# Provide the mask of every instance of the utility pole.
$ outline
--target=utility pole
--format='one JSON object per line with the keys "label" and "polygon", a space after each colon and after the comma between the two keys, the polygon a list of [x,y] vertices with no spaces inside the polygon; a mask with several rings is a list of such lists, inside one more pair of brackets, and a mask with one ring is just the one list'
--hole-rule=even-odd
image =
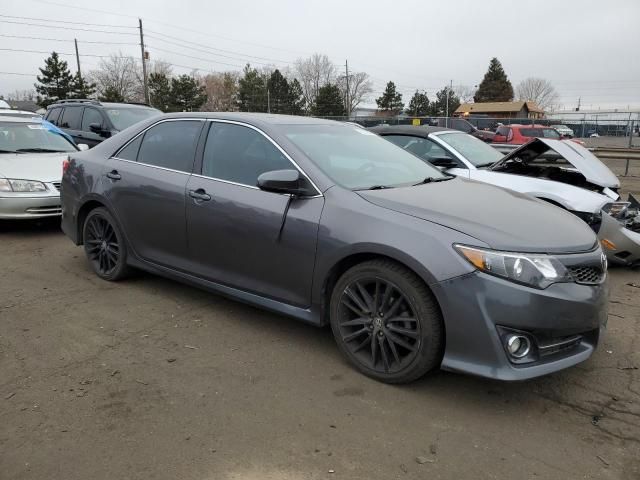
{"label": "utility pole", "polygon": [[77,39],[74,39],[75,49],[76,58],[77,62],[77,73],[79,81],[82,82],[81,71],[79,55],[78,48]]}
{"label": "utility pole", "polygon": [[271,113],[270,110],[270,91],[267,87],[267,109],[268,109],[267,113]]}
{"label": "utility pole", "polygon": [[349,79],[348,62],[349,61],[345,60],[346,83],[345,104],[347,116],[347,120],[351,119],[350,118],[351,113],[350,108],[350,101],[349,97],[350,93],[349,86]]}
{"label": "utility pole", "polygon": [[448,88],[446,99],[446,118],[445,123],[446,121],[446,126],[448,129],[449,115],[449,100],[452,89],[452,79],[450,82],[449,90]]}
{"label": "utility pole", "polygon": [[144,95],[146,104],[149,104],[150,102],[148,87],[145,50],[143,32],[142,21],[139,17],[139,26],[140,38],[141,54],[143,73]]}

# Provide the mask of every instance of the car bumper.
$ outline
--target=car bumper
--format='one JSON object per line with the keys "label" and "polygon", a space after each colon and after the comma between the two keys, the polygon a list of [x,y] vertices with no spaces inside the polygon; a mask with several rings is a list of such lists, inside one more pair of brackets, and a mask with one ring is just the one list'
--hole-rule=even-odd
{"label": "car bumper", "polygon": [[[593,353],[606,326],[608,302],[608,281],[595,285],[585,285],[574,283],[556,283],[541,291],[480,272],[475,272],[442,282],[434,286],[434,292],[439,299],[445,321],[446,343],[442,369],[467,373],[494,379],[511,381],[528,379],[556,372],[586,360]],[[524,334],[531,339],[533,360],[519,364],[510,359],[504,345],[504,334],[510,329]]]}
{"label": "car bumper", "polygon": [[598,238],[607,257],[610,262],[620,265],[631,266],[636,266],[640,265],[640,234],[629,229],[607,214],[603,213],[601,226],[598,232]]}
{"label": "car bumper", "polygon": [[24,219],[50,217],[60,216],[62,211],[60,197],[59,195],[41,196],[27,196],[5,197],[0,197],[0,219]]}

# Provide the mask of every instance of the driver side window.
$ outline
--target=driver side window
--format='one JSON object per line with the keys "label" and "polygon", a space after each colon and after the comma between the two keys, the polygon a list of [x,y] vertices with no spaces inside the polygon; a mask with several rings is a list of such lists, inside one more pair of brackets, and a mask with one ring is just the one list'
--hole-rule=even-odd
{"label": "driver side window", "polygon": [[205,146],[203,158],[202,175],[213,178],[256,187],[258,177],[263,173],[276,170],[295,169],[294,165],[266,138],[260,133],[251,128],[236,124],[218,123],[212,122]]}

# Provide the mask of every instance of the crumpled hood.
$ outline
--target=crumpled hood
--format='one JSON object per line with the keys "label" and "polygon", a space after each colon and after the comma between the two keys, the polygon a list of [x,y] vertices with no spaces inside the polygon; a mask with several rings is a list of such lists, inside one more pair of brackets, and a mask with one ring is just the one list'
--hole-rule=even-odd
{"label": "crumpled hood", "polygon": [[519,157],[528,161],[533,161],[550,150],[554,151],[560,155],[578,171],[591,183],[602,187],[617,188],[620,186],[619,180],[616,176],[608,167],[586,148],[579,144],[570,140],[559,140],[543,138],[536,138],[509,153],[491,167],[492,170],[498,168],[512,158]]}
{"label": "crumpled hood", "polygon": [[37,180],[44,182],[57,182],[61,180],[62,176],[62,163],[68,157],[69,153],[26,153],[22,154],[0,154],[0,177],[19,179]]}
{"label": "crumpled hood", "polygon": [[592,250],[597,242],[593,231],[579,218],[564,210],[520,193],[457,177],[451,180],[411,187],[356,192],[363,198],[376,205],[442,225],[474,237],[498,250],[528,252],[567,253]]}

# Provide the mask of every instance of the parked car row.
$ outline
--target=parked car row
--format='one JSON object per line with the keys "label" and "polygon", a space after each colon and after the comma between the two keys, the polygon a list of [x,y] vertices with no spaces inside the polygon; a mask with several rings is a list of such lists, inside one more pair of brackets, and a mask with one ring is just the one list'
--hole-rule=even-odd
{"label": "parked car row", "polygon": [[369,129],[448,173],[488,183],[527,194],[567,210],[584,220],[597,234],[610,261],[627,266],[640,265],[640,216],[637,202],[631,195],[628,202],[622,202],[618,193],[619,181],[613,172],[588,150],[575,142],[543,137],[531,140],[526,144],[504,155],[494,148],[469,135],[453,130],[435,127],[386,126]]}
{"label": "parked car row", "polygon": [[[95,274],[108,281],[122,279],[132,267],[170,277],[317,325],[330,325],[339,348],[359,372],[389,383],[411,382],[437,367],[503,380],[521,380],[557,371],[588,359],[598,344],[607,321],[607,260],[593,230],[578,216],[528,195],[474,180],[471,174],[455,176],[439,169],[463,168],[468,155],[479,172],[490,159],[489,147],[478,140],[466,147],[460,141],[465,134],[439,128],[400,147],[370,131],[356,126],[312,118],[240,113],[185,113],[145,119],[85,152],[72,151],[64,164],[61,190],[63,230],[75,244],[82,245]],[[429,139],[429,156],[416,146]],[[464,153],[446,155],[448,147]]]}

